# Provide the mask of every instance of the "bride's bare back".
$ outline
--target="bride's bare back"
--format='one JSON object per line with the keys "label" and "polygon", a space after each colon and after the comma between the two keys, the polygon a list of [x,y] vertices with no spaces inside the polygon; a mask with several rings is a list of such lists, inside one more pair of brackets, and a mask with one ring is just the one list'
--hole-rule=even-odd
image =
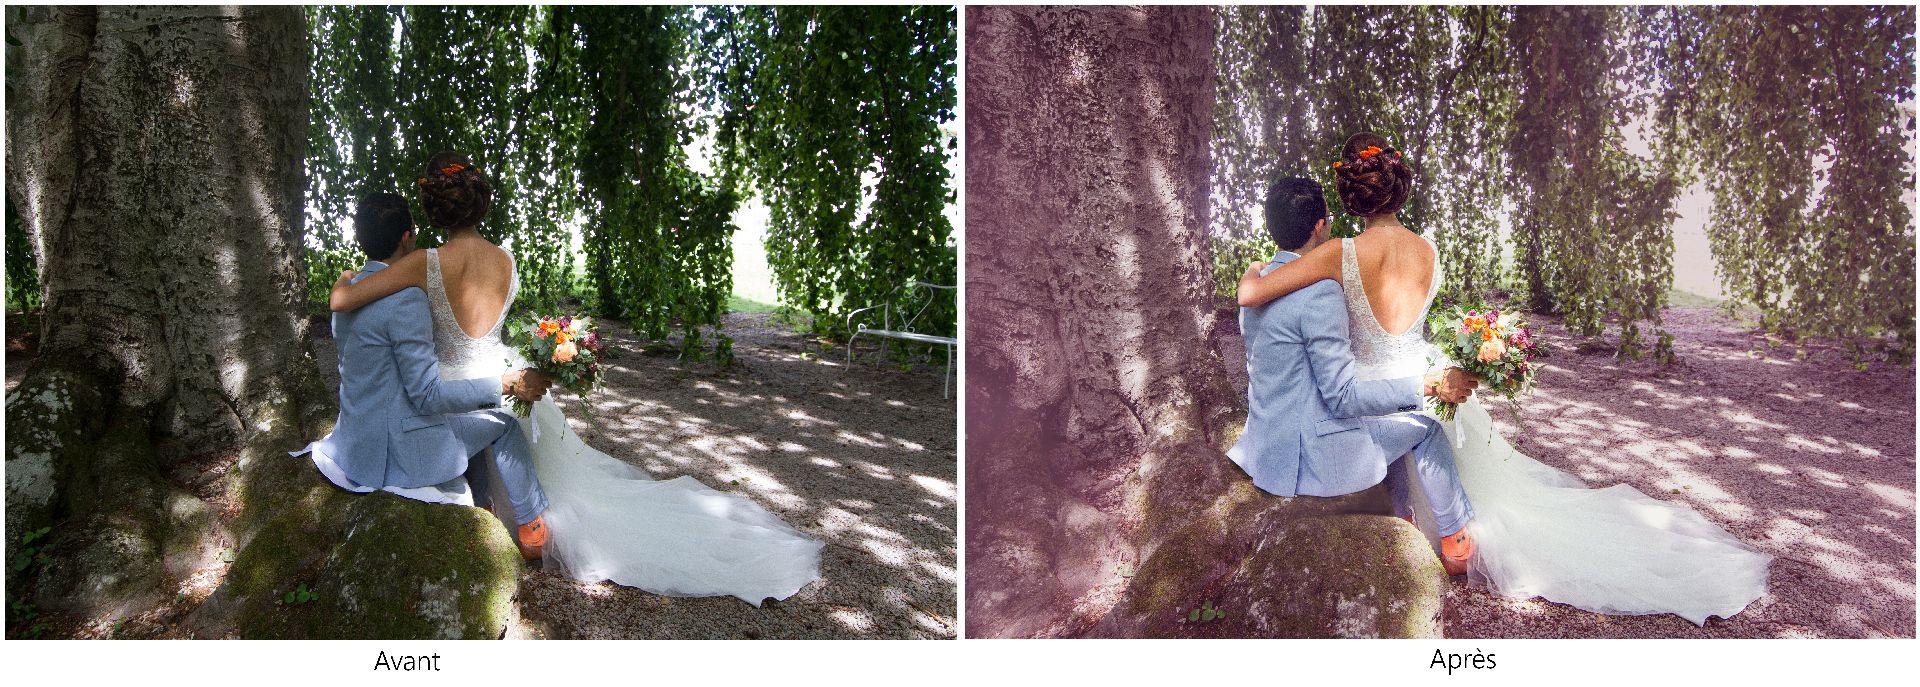
{"label": "bride's bare back", "polygon": [[447,298],[459,328],[473,338],[485,336],[500,319],[510,294],[513,276],[512,259],[504,250],[475,235],[451,238],[438,249],[441,274]]}
{"label": "bride's bare back", "polygon": [[1435,258],[1432,245],[1418,235],[1400,226],[1384,225],[1368,229],[1354,239],[1356,258],[1368,304],[1381,328],[1396,337],[1420,325],[1419,319],[1426,307],[1434,272]]}

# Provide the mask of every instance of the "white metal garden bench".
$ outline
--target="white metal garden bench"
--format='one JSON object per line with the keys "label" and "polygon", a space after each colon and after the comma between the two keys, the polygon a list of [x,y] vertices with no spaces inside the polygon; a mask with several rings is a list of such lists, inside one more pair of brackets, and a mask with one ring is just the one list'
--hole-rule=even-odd
{"label": "white metal garden bench", "polygon": [[[855,310],[848,317],[848,329],[851,333],[847,345],[847,368],[852,367],[855,339],[861,334],[945,346],[947,350],[947,369],[943,381],[943,398],[950,398],[953,379],[953,356],[957,338],[933,335],[914,331],[914,325],[930,306],[941,291],[956,291],[957,287],[934,284],[915,280],[898,287],[889,293],[887,302]],[[899,304],[910,307],[919,300],[919,307],[896,328],[892,313],[901,292],[906,291],[904,301]],[[870,328],[863,324],[856,326],[853,321],[858,315],[877,309],[883,312],[882,328]]]}

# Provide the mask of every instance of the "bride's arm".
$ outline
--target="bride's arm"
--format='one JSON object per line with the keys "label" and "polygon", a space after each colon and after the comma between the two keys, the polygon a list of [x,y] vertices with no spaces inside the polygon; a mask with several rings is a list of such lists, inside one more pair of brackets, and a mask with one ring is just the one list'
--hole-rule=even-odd
{"label": "bride's arm", "polygon": [[426,250],[416,250],[393,262],[386,268],[373,273],[354,283],[347,283],[352,273],[344,273],[331,290],[329,304],[332,312],[344,312],[353,311],[382,298],[410,287],[426,288]]}
{"label": "bride's arm", "polygon": [[1335,241],[1327,241],[1301,257],[1279,267],[1264,275],[1258,272],[1265,264],[1254,264],[1243,276],[1238,287],[1238,304],[1243,307],[1260,306],[1321,280],[1339,278],[1340,244]]}

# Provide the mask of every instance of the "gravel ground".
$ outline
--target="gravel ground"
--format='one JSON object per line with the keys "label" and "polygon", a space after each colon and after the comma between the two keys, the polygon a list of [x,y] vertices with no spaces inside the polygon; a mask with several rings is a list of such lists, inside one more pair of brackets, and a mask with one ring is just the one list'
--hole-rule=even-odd
{"label": "gravel ground", "polygon": [[[762,314],[730,314],[725,331],[735,338],[735,370],[641,354],[639,342],[609,327],[602,329],[618,352],[609,360],[607,387],[594,400],[591,418],[570,410],[569,421],[587,442],[662,479],[688,474],[715,488],[747,496],[807,534],[824,540],[822,578],[789,599],[754,608],[734,598],[669,598],[607,583],[586,585],[538,569],[523,577],[518,602],[522,621],[512,636],[567,638],[953,638],[957,630],[957,431],[955,399],[942,399],[943,351],[930,363],[905,372],[895,363],[864,359],[848,370],[842,348],[817,356],[818,346]],[[557,399],[567,409],[579,402],[562,391]]]}
{"label": "gravel ground", "polygon": [[[820,356],[818,345],[765,314],[729,314],[725,331],[735,338],[736,366],[730,370],[643,352],[642,343],[615,323],[601,328],[614,352],[607,360],[607,385],[594,399],[591,418],[578,410],[579,399],[561,391],[555,397],[587,443],[646,470],[659,480],[688,474],[712,487],[750,498],[803,532],[826,542],[821,578],[792,597],[756,608],[733,598],[668,598],[608,583],[584,584],[533,567],[522,578],[508,637],[619,639],[849,638],[948,639],[957,634],[957,401],[942,398],[945,353],[909,369],[873,355],[848,369],[842,348]],[[16,385],[30,360],[30,347],[16,337],[6,352],[7,389]],[[324,375],[338,384],[332,340],[319,338],[314,345]],[[872,353],[876,345],[861,341],[862,350]]]}
{"label": "gravel ground", "polygon": [[1520,450],[1598,487],[1623,482],[1659,499],[1683,502],[1741,539],[1774,556],[1767,594],[1732,619],[1711,619],[1704,628],[1673,615],[1609,617],[1538,599],[1512,601],[1455,579],[1446,597],[1443,624],[1448,637],[1905,637],[1915,637],[1915,373],[1912,368],[1876,362],[1860,373],[1838,348],[1810,346],[1802,360],[1791,345],[1769,349],[1769,339],[1708,308],[1670,308],[1664,318],[1681,362],[1666,369],[1649,362],[1619,362],[1605,351],[1580,352],[1577,338],[1549,318],[1535,318],[1553,355],[1539,377],[1539,386],[1516,418],[1500,404],[1490,406],[1502,432]]}

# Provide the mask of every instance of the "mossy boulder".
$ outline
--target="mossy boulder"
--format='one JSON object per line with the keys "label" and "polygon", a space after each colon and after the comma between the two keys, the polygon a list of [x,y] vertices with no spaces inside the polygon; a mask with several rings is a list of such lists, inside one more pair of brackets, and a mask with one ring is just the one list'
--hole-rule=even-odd
{"label": "mossy boulder", "polygon": [[1212,628],[1194,628],[1209,634],[1256,637],[1426,638],[1441,637],[1439,620],[1447,577],[1424,536],[1401,519],[1375,515],[1339,515],[1301,520],[1262,540],[1221,584],[1214,605],[1229,613]]}
{"label": "mossy boulder", "polygon": [[[1164,638],[1214,638],[1439,637],[1438,620],[1447,579],[1424,536],[1400,519],[1375,515],[1330,515],[1301,519],[1260,537],[1251,550],[1234,553],[1229,542],[1184,532],[1161,545],[1134,577],[1121,604],[1098,627],[1095,635]],[[1222,618],[1194,619],[1193,611],[1215,608]],[[1224,574],[1212,574],[1222,567],[1229,568]]]}
{"label": "mossy boulder", "polygon": [[[502,524],[485,510],[463,506],[426,504],[384,493],[352,494],[329,485],[301,458],[288,458],[281,464],[254,468],[287,471],[303,487],[281,506],[265,513],[236,556],[223,584],[191,620],[198,633],[253,638],[449,639],[501,637],[507,626],[521,565],[517,549]],[[285,480],[254,480],[257,489]]]}
{"label": "mossy boulder", "polygon": [[[1118,604],[1087,634],[1091,636],[1170,638],[1203,637],[1436,637],[1446,577],[1430,544],[1416,528],[1384,513],[1386,497],[1383,485],[1338,498],[1256,496],[1250,499],[1239,493],[1252,487],[1236,483],[1212,511],[1159,538],[1127,582]],[[1214,620],[1193,620],[1192,612],[1209,608],[1225,614]]]}

